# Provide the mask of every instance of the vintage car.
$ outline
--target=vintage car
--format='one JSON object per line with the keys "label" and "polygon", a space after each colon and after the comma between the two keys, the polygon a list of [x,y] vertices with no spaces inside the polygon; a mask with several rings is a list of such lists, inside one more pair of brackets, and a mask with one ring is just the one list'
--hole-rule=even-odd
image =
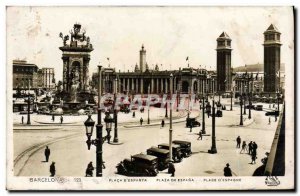
{"label": "vintage car", "polygon": [[277,111],[270,111],[265,113],[265,116],[278,116],[279,115],[279,111],[275,110]]}
{"label": "vintage car", "polygon": [[[183,154],[182,154],[180,145],[174,144],[172,146],[172,157],[175,163],[176,162],[181,162],[181,161],[183,158]],[[169,144],[165,143],[161,143],[163,144],[159,144],[158,147],[158,148],[163,149],[169,150],[170,146],[169,148]]]}
{"label": "vintage car", "polygon": [[200,122],[199,122],[194,118],[186,118],[186,127],[192,127],[190,126],[194,127],[201,126]]}
{"label": "vintage car", "polygon": [[263,109],[263,105],[256,105],[255,108],[255,110],[260,111],[264,110]]}
{"label": "vintage car", "polygon": [[149,155],[156,156],[158,159],[158,170],[162,171],[163,170],[167,168],[168,168],[170,158],[169,155],[169,150],[164,149],[160,149],[156,147],[152,147],[148,149],[147,150],[147,155]]}
{"label": "vintage car", "polygon": [[158,173],[158,158],[155,156],[148,155],[142,154],[138,154],[131,156],[131,159],[125,159],[122,161],[116,166],[118,175],[119,174],[129,176],[156,176]]}
{"label": "vintage car", "polygon": [[252,108],[250,109],[255,109],[255,105],[246,105],[246,109]]}
{"label": "vintage car", "polygon": [[191,142],[187,141],[179,140],[173,140],[173,144],[176,144],[180,146],[182,154],[183,154],[183,157],[187,157],[190,156],[192,152],[191,151]]}

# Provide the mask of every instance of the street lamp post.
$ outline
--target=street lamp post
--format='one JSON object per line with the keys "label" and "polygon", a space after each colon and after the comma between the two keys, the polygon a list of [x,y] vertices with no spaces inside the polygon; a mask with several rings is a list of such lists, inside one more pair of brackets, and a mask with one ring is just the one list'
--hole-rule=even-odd
{"label": "street lamp post", "polygon": [[251,108],[252,104],[251,99],[251,92],[249,92],[249,112],[248,119],[251,119]]}
{"label": "street lamp post", "polygon": [[246,115],[246,93],[242,96],[244,96],[244,104],[243,102],[244,106],[244,115]]}
{"label": "street lamp post", "polygon": [[280,97],[280,93],[278,89],[277,96],[277,107],[278,113],[279,115],[280,107],[280,102],[279,101]]}
{"label": "street lamp post", "polygon": [[232,111],[232,106],[233,96],[233,92],[231,91],[230,95],[231,93],[231,102],[230,111]]}
{"label": "street lamp post", "polygon": [[118,143],[119,142],[118,137],[118,127],[117,129],[118,121],[117,122],[118,117],[117,117],[118,115],[116,106],[117,102],[116,104],[117,88],[117,83],[118,79],[116,77],[115,82],[115,86],[114,90],[115,88],[114,97],[114,125],[115,123],[114,130],[114,137],[113,141],[114,143]]}
{"label": "street lamp post", "polygon": [[170,125],[169,130],[169,152],[170,162],[173,162],[172,155],[172,130],[173,132],[172,127],[172,101],[173,85],[173,75],[171,72],[170,77],[170,94],[171,98],[170,107],[170,118],[169,127]]}
{"label": "street lamp post", "polygon": [[212,106],[213,104],[212,111],[212,144],[211,148],[208,152],[212,154],[216,154],[217,152],[216,143],[215,128],[215,106],[214,95],[213,97]]}
{"label": "street lamp post", "polygon": [[97,122],[98,120],[96,127],[96,137],[99,141],[99,138],[101,138],[101,142],[98,142],[98,144],[96,147],[96,176],[98,177],[102,177],[102,169],[103,161],[102,154],[103,156],[102,146],[103,142],[102,139],[102,134],[103,126],[101,122],[101,105],[102,87],[102,75],[101,70],[102,66],[99,65],[98,68],[98,80],[99,78],[98,85],[98,109]]}
{"label": "street lamp post", "polygon": [[[167,103],[166,101],[165,108],[165,118],[168,118],[168,110],[167,112],[168,108]],[[168,98],[169,97],[165,98],[168,99]]]}
{"label": "street lamp post", "polygon": [[[150,109],[150,104],[148,107],[148,117],[147,124],[150,124],[150,117],[149,113]],[[149,100],[150,90],[150,84],[148,87],[148,98]]]}
{"label": "street lamp post", "polygon": [[28,78],[28,101],[27,116],[27,125],[30,125],[31,124],[30,117],[30,81]]}
{"label": "street lamp post", "polygon": [[240,125],[243,125],[243,112],[242,114],[243,106],[243,99],[241,94],[240,99]]}
{"label": "street lamp post", "polygon": [[205,96],[203,96],[202,105],[202,129],[201,132],[202,130],[202,134],[206,134],[205,127]]}

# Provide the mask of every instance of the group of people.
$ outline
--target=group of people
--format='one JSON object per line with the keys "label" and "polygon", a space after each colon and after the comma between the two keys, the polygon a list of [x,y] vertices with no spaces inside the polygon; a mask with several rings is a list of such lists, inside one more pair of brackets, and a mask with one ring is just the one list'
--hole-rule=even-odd
{"label": "group of people", "polygon": [[[257,154],[257,150],[258,146],[255,141],[250,141],[247,145],[246,141],[243,141],[242,145],[242,149],[241,149],[240,153],[244,152],[248,153],[251,157],[251,164],[256,164]],[[236,148],[241,148],[241,139],[239,135],[236,140],[237,143]]]}

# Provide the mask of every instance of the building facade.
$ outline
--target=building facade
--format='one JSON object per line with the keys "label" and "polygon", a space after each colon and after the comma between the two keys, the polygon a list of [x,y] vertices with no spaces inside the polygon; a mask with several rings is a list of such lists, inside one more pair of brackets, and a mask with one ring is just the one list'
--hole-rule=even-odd
{"label": "building facade", "polygon": [[55,77],[54,68],[43,68],[38,70],[38,87],[46,90],[50,90],[55,89]]}
{"label": "building facade", "polygon": [[[102,75],[102,93],[111,93],[115,92],[115,88],[117,88],[117,92],[121,92],[127,94],[145,94],[150,93],[161,94],[170,92],[170,87],[171,73],[173,76],[173,93],[189,93],[193,94],[193,93],[201,95],[206,94],[210,94],[216,91],[216,73],[212,71],[208,71],[203,69],[185,68],[179,68],[179,70],[160,70],[157,64],[154,69],[150,69],[147,65],[146,58],[146,51],[143,45],[140,51],[140,63],[139,67],[136,65],[134,70],[126,72],[117,71],[113,68],[103,68]],[[96,90],[99,81],[97,73],[93,73],[92,85]]]}
{"label": "building facade", "polygon": [[27,61],[23,60],[13,60],[13,88],[14,90],[19,89],[19,90],[32,89],[37,89],[38,87],[38,66],[34,64],[27,63]]}
{"label": "building facade", "polygon": [[275,27],[272,23],[264,33],[264,45],[263,43],[264,49],[264,91],[267,93],[275,93],[279,90],[280,80],[279,72],[280,68],[280,50],[281,46],[280,37],[281,34],[276,27]]}
{"label": "building facade", "polygon": [[230,92],[232,89],[232,80],[231,59],[231,50],[232,52],[231,43],[231,38],[225,33],[227,32],[223,32],[217,39],[217,50],[216,48],[217,54],[217,91],[222,93],[226,92]]}

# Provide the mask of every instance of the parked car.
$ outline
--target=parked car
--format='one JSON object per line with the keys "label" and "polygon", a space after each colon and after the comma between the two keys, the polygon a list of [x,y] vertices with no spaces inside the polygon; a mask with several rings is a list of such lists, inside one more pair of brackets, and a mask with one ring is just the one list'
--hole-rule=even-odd
{"label": "parked car", "polygon": [[156,157],[158,158],[158,170],[160,170],[160,171],[165,169],[168,168],[170,158],[169,155],[169,150],[164,149],[160,149],[156,147],[152,147],[148,149],[147,150],[147,155],[157,156]]}
{"label": "parked car", "polygon": [[122,161],[116,166],[118,175],[119,174],[129,176],[156,176],[158,173],[158,158],[155,156],[148,155],[142,154],[138,154],[131,156],[131,159],[125,159]]}
{"label": "parked car", "polygon": [[[183,154],[182,154],[180,145],[174,144],[172,146],[172,157],[175,163],[176,162],[181,162],[181,161],[183,158]],[[170,148],[169,144],[165,143],[161,143],[163,144],[159,144],[158,147],[158,148],[163,149],[169,150]]]}
{"label": "parked car", "polygon": [[180,146],[182,154],[183,154],[183,157],[187,157],[191,155],[192,151],[191,153],[191,142],[182,140],[173,140],[173,144],[176,144]]}
{"label": "parked car", "polygon": [[278,116],[279,115],[279,111],[275,110],[277,111],[270,111],[265,113],[265,116]]}
{"label": "parked car", "polygon": [[263,105],[256,105],[255,108],[255,110],[260,111],[264,110],[263,109]]}
{"label": "parked car", "polygon": [[194,127],[201,126],[200,122],[199,122],[194,118],[186,118],[186,127],[192,127],[190,126]]}
{"label": "parked car", "polygon": [[250,109],[255,109],[255,105],[251,105],[250,107],[250,105],[246,105],[246,109],[252,108]]}

